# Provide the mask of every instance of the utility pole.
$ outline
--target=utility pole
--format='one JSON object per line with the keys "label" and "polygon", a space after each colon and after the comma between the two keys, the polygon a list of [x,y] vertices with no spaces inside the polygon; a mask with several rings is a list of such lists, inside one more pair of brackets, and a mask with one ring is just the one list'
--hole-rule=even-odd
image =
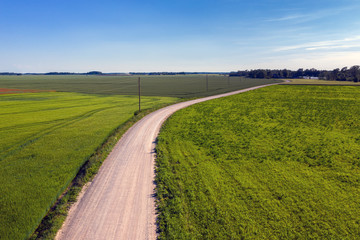
{"label": "utility pole", "polygon": [[139,103],[139,113],[141,110],[141,89],[140,80],[140,76],[138,79],[138,89]]}
{"label": "utility pole", "polygon": [[208,93],[208,74],[206,74],[206,90]]}

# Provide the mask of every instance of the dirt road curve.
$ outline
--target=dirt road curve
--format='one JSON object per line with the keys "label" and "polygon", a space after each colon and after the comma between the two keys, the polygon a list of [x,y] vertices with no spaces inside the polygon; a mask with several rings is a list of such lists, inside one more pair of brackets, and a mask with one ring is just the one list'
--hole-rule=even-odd
{"label": "dirt road curve", "polygon": [[180,109],[196,103],[239,93],[275,84],[269,84],[228,93],[180,103],[158,110],[146,116],[127,131],[104,162],[97,175],[93,181],[79,200],[71,209],[62,229],[58,233],[56,239],[74,239],[78,240],[83,239],[102,239],[106,240],[117,239],[156,239],[155,211],[154,186],[154,155],[153,151],[155,146],[154,142],[162,124],[171,114]]}

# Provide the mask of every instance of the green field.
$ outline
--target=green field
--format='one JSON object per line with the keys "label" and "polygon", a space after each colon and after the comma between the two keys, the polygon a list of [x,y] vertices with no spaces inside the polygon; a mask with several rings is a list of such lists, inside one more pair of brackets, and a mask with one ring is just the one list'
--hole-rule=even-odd
{"label": "green field", "polygon": [[[59,92],[49,92],[0,95],[0,179],[2,183],[0,191],[0,239],[24,239],[31,235],[49,209],[68,186],[81,167],[95,152],[115,129],[130,119],[138,108],[137,87],[137,77],[129,76],[37,76],[27,75],[25,76],[0,76],[0,88],[23,89],[54,90]],[[142,95],[149,95],[142,98],[142,109],[151,108],[177,101],[181,98],[190,98],[203,96],[274,82],[273,80],[258,80],[238,78],[229,78],[218,75],[208,75],[208,92],[206,88],[206,79],[204,75],[194,75],[190,76],[141,76]]]}
{"label": "green field", "polygon": [[[0,193],[0,239],[23,239],[33,232],[50,207],[73,179],[80,167],[95,151],[105,140],[112,131],[131,117],[138,107],[136,96],[107,96],[72,93],[62,93],[52,92],[48,93],[35,93],[0,95],[0,131],[1,135],[0,142],[0,180],[1,184]],[[144,97],[142,101],[144,109],[167,103],[173,102],[177,99],[162,97]]]}
{"label": "green field", "polygon": [[[138,94],[138,76],[113,76],[59,75],[55,76],[49,75],[24,75],[20,76],[0,76],[0,88],[31,89],[50,90],[96,94],[107,94],[134,95]],[[261,79],[248,79],[237,77],[230,77],[219,75],[208,75],[208,89],[206,86],[206,75],[187,75],[163,76],[159,76],[141,76],[141,87],[142,95],[149,96],[163,96],[185,98],[189,98],[207,96],[255,86],[273,82],[277,80]]]}
{"label": "green field", "polygon": [[360,88],[344,86],[273,86],[241,94],[198,104],[176,112],[165,124],[158,138],[157,153],[157,185],[160,239],[360,239]]}

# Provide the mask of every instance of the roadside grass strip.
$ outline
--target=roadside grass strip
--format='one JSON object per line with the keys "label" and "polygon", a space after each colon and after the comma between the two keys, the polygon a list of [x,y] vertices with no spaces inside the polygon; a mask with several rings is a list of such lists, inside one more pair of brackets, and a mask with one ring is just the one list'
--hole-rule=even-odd
{"label": "roadside grass strip", "polygon": [[162,129],[158,138],[156,179],[158,204],[158,228],[160,239],[360,239],[360,88],[348,86],[294,86],[282,85],[264,88],[228,97],[197,104],[181,110],[168,119]]}

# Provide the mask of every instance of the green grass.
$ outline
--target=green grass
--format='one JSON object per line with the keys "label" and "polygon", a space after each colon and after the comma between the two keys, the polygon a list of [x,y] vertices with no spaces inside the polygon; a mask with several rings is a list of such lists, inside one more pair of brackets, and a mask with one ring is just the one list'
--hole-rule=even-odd
{"label": "green grass", "polygon": [[[42,92],[44,93],[35,93],[0,95],[0,180],[1,184],[0,193],[0,239],[24,239],[31,235],[49,209],[55,202],[61,193],[66,189],[81,167],[116,128],[131,118],[138,107],[137,96],[92,95],[76,93]],[[142,109],[155,107],[167,103],[175,102],[176,98],[162,97],[142,97]]]}
{"label": "green grass", "polygon": [[202,103],[178,111],[166,122],[158,138],[157,153],[157,186],[160,239],[360,239],[360,87],[312,86],[273,86],[237,95]]}
{"label": "green grass", "polygon": [[[132,95],[138,95],[138,89],[137,84],[138,80],[138,76],[102,76],[68,75],[61,75],[57,76],[49,75],[25,75],[21,76],[0,76],[0,88],[30,89],[51,90],[61,91],[85,93],[94,94],[109,94]],[[177,75],[175,76],[141,76],[141,87],[142,95],[149,96],[163,96],[185,98],[190,98],[207,96],[259,85],[266,83],[276,82],[276,80],[258,79],[248,79],[237,77],[231,77],[228,82],[228,76],[214,75],[208,75],[208,92],[206,88],[206,75]]]}

